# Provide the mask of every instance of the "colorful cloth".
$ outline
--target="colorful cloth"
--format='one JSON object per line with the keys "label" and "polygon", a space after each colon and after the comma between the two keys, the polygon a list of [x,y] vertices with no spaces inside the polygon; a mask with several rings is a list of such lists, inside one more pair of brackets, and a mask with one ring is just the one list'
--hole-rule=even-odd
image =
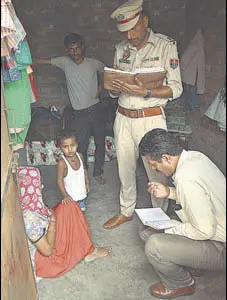
{"label": "colorful cloth", "polygon": [[23,146],[27,133],[31,119],[31,88],[27,72],[26,70],[20,70],[22,78],[14,82],[4,83],[4,92],[5,96],[6,106],[9,109],[8,114],[8,124],[11,132],[16,132],[13,134],[11,134],[10,138],[15,148],[18,144]]}
{"label": "colorful cloth", "polygon": [[16,54],[19,50],[22,42],[25,38],[26,37],[26,33],[22,25],[15,12],[14,10],[13,17],[13,18],[16,30],[14,33],[14,38],[16,42],[16,44],[13,48]]}
{"label": "colorful cloth", "polygon": [[[60,149],[55,141],[34,141],[30,142],[25,142],[27,164],[32,166],[43,165],[56,165],[58,161],[62,154]],[[114,138],[106,135],[105,140],[105,161],[110,161],[116,158],[116,152],[115,147]],[[88,154],[87,159],[88,162],[95,162],[95,144],[93,136],[90,139],[87,154]]]}
{"label": "colorful cloth", "polygon": [[29,167],[25,166],[27,167],[20,167],[17,169],[18,179],[20,191],[20,196],[21,194],[20,200],[22,211],[29,210],[33,212],[36,212],[41,215],[48,218],[51,214],[51,211],[47,208],[43,202],[42,198],[41,189],[41,182],[40,173],[38,169],[33,167]]}
{"label": "colorful cloth", "polygon": [[35,254],[37,249],[35,245],[32,243],[30,239],[35,240],[37,240],[41,238],[46,233],[48,226],[48,220],[46,219],[45,221],[33,212],[28,209],[27,209],[22,212],[23,216],[26,234],[28,238],[28,245],[32,264],[34,275],[36,282],[38,282],[41,278],[37,276],[36,275]]}
{"label": "colorful cloth", "polygon": [[4,56],[8,54],[12,49],[17,52],[19,48],[21,43],[24,39],[26,35],[26,33],[21,23],[16,14],[13,6],[11,2],[11,0],[2,0],[1,3],[1,40],[5,42],[1,44],[1,56]]}
{"label": "colorful cloth", "polygon": [[4,83],[16,81],[21,79],[21,74],[18,68],[16,60],[14,55],[6,55],[1,59],[2,63],[2,78]]}
{"label": "colorful cloth", "polygon": [[[39,170],[37,168],[24,166],[26,167],[19,167],[17,170],[17,174],[18,184],[20,192],[20,202],[24,221],[26,233],[28,237],[28,243],[34,274],[36,273],[36,269],[34,261],[35,259],[35,253],[37,249],[30,239],[35,240],[39,239],[46,233],[48,226],[48,218],[51,214],[51,212],[44,203],[42,199],[41,188],[41,179]],[[38,283],[39,279],[37,276],[36,280]]]}
{"label": "colorful cloth", "polygon": [[3,45],[1,49],[2,55],[0,56],[4,56],[8,54],[8,50],[11,49],[16,46],[16,42],[14,38],[14,34],[16,30],[16,28],[13,20],[12,7],[11,0],[2,0],[1,3],[1,39],[4,40],[4,47]]}
{"label": "colorful cloth", "polygon": [[32,59],[28,43],[27,42],[26,37],[22,42],[19,49],[19,53],[16,53],[15,56],[17,64],[18,69],[21,70],[25,69],[30,65],[32,64]]}
{"label": "colorful cloth", "polygon": [[29,79],[31,87],[32,92],[31,90],[32,95],[31,102],[32,103],[37,102],[35,101],[39,100],[39,96],[36,83],[35,80],[34,74],[33,67],[31,64],[27,69],[27,72],[29,67],[30,71],[31,72],[28,72]]}

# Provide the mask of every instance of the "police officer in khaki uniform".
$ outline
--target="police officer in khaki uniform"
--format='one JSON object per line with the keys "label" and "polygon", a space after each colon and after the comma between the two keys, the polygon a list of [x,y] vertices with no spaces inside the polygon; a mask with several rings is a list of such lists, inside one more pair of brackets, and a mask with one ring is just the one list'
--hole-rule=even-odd
{"label": "police officer in khaki uniform", "polygon": [[[166,79],[162,87],[156,88],[149,90],[145,88],[138,78],[133,86],[118,80],[113,81],[113,87],[120,91],[111,91],[111,97],[119,97],[119,106],[115,121],[114,128],[115,140],[121,186],[120,195],[120,213],[109,220],[104,224],[104,228],[111,229],[127,221],[132,220],[132,216],[136,205],[136,170],[137,160],[139,156],[138,145],[143,136],[149,131],[155,128],[161,128],[166,129],[166,122],[164,112],[164,108],[168,100],[172,100],[179,97],[182,93],[182,87],[176,42],[168,37],[160,34],[155,34],[152,30],[148,28],[148,17],[142,10],[143,0],[129,1],[119,7],[112,13],[111,18],[116,19],[118,29],[126,39],[119,43],[116,47],[114,62],[115,67],[127,71],[133,71],[138,68],[159,67],[163,67],[166,71]],[[163,174],[151,169],[143,157],[144,165],[150,181],[155,181],[167,184],[167,179]],[[166,211],[168,207],[168,199],[157,199],[153,197],[151,199],[153,207],[161,207]]]}

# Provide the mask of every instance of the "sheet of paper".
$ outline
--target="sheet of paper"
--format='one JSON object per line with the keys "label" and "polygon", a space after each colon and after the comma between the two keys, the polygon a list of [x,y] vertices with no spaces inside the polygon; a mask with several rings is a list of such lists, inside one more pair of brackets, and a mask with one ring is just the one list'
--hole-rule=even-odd
{"label": "sheet of paper", "polygon": [[165,229],[177,226],[177,225],[181,223],[179,221],[170,219],[168,215],[160,208],[146,208],[142,209],[135,209],[135,211],[141,220],[143,224],[151,227],[155,229]]}
{"label": "sheet of paper", "polygon": [[143,223],[144,224],[146,223],[144,222],[162,221],[162,220],[165,221],[170,220],[170,219],[166,213],[160,208],[146,208],[142,209],[135,209],[135,211]]}
{"label": "sheet of paper", "polygon": [[170,218],[170,220],[154,221],[155,222],[150,221],[152,222],[147,222],[147,224],[144,224],[155,229],[166,229],[171,228],[176,226],[181,223],[180,222],[176,220],[171,220]]}
{"label": "sheet of paper", "polygon": [[164,68],[159,67],[143,68],[138,68],[134,70],[136,71],[132,72],[120,70],[115,69],[107,67],[104,67],[104,71],[108,71],[120,73],[125,74],[135,74],[133,75],[142,73],[144,74],[156,72],[163,72],[164,70]]}
{"label": "sheet of paper", "polygon": [[107,67],[104,67],[104,71],[109,71],[119,73],[126,74],[130,74],[135,75],[135,73],[133,72],[131,72],[120,70]]}

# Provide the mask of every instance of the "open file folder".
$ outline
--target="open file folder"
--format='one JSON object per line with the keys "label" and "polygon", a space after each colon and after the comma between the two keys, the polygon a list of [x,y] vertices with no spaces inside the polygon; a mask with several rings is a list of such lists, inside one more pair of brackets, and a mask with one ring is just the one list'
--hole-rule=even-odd
{"label": "open file folder", "polygon": [[163,68],[159,67],[145,68],[137,69],[133,72],[124,71],[106,67],[104,69],[104,88],[108,90],[114,90],[113,86],[112,85],[113,80],[118,79],[126,83],[131,84],[135,84],[135,76],[142,82],[145,88],[150,89],[154,88],[161,87],[166,76],[166,72]]}
{"label": "open file folder", "polygon": [[176,220],[170,219],[168,215],[160,208],[146,208],[142,209],[135,209],[135,211],[140,219],[144,225],[146,225],[155,229],[165,229],[177,226],[180,222]]}

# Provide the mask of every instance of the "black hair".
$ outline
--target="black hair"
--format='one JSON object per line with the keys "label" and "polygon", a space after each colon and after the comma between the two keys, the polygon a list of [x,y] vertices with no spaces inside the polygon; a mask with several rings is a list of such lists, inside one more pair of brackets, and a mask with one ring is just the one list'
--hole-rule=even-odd
{"label": "black hair", "polygon": [[74,132],[67,130],[63,130],[59,132],[56,138],[57,144],[60,145],[60,143],[64,140],[71,138],[75,137],[73,138],[77,139],[76,138],[75,132]]}
{"label": "black hair", "polygon": [[76,44],[80,44],[78,45],[83,46],[84,44],[84,38],[81,36],[75,33],[70,33],[66,35],[64,39],[64,44],[67,49],[72,45]]}
{"label": "black hair", "polygon": [[179,138],[173,135],[173,133],[168,132],[164,129],[156,128],[146,133],[142,139],[141,140],[139,146],[139,151],[142,156],[149,156],[152,160],[159,161],[161,160],[162,156],[162,155],[167,154],[173,156],[180,155],[183,149],[183,147],[181,146]]}

